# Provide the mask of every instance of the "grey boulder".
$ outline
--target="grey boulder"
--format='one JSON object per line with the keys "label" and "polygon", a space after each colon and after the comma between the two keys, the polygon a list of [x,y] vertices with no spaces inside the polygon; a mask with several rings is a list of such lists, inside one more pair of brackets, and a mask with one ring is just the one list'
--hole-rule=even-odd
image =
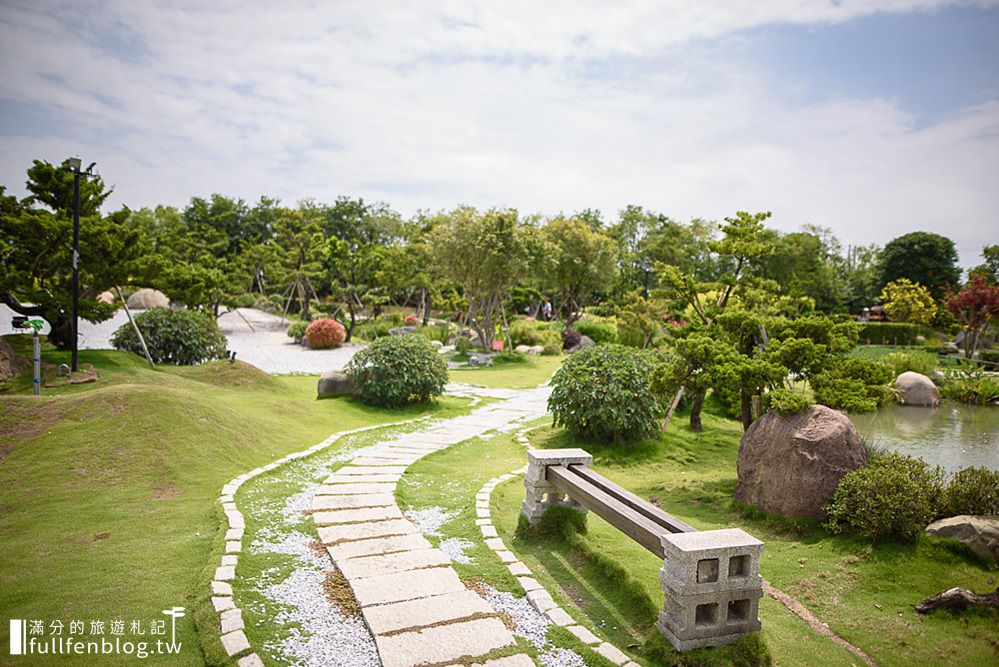
{"label": "grey boulder", "polygon": [[981,557],[991,562],[999,563],[999,515],[989,516],[960,515],[939,520],[927,526],[926,531],[928,535],[955,539],[965,544]]}
{"label": "grey boulder", "polygon": [[932,380],[925,375],[911,371],[907,371],[898,376],[894,384],[898,397],[898,401],[904,405],[930,407],[937,407],[940,402],[940,392]]}
{"label": "grey boulder", "polygon": [[136,310],[149,310],[155,308],[169,308],[170,302],[167,296],[163,293],[157,290],[148,288],[144,288],[138,290],[128,297],[126,301],[128,308]]}
{"label": "grey boulder", "polygon": [[319,379],[317,388],[318,398],[332,397],[346,395],[352,396],[357,394],[357,390],[346,373],[341,370],[331,370],[323,374]]}
{"label": "grey boulder", "polygon": [[575,345],[568,349],[567,352],[571,354],[579,351],[586,348],[593,347],[597,344],[589,337],[585,335],[582,335],[579,342]]}

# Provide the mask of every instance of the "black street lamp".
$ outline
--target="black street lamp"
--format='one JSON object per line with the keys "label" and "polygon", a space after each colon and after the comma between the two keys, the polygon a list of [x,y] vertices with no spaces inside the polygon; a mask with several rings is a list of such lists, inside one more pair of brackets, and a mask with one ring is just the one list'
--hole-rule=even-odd
{"label": "black street lamp", "polygon": [[68,165],[74,175],[73,220],[73,237],[72,280],[73,285],[72,304],[72,322],[71,345],[72,357],[71,372],[78,372],[78,328],[79,306],[79,262],[80,210],[80,190],[81,178],[84,173],[90,174],[96,163],[91,163],[85,172],[81,172],[82,161],[78,158],[68,158]]}

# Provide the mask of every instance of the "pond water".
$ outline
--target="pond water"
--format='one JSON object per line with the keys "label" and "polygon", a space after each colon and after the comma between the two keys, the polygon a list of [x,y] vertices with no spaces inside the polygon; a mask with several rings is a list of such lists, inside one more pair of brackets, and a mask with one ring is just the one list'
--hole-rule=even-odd
{"label": "pond water", "polygon": [[933,465],[939,465],[951,473],[965,467],[978,466],[999,470],[999,407],[978,407],[945,400],[939,408],[926,408],[896,405],[888,405],[875,413],[850,415],[861,436],[870,444],[880,448],[898,451],[921,458]]}

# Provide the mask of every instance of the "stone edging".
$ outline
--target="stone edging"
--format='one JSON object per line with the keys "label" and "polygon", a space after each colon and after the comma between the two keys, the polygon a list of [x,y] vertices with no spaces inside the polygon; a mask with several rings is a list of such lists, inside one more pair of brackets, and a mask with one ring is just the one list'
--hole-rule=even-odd
{"label": "stone edging", "polygon": [[219,614],[221,630],[220,642],[229,657],[247,653],[237,661],[238,667],[263,667],[264,663],[256,653],[249,653],[251,647],[245,635],[241,610],[235,605],[231,581],[235,579],[235,571],[242,548],[242,539],[245,527],[245,521],[235,502],[235,493],[247,481],[272,470],[284,464],[316,454],[344,437],[368,431],[406,425],[431,418],[424,416],[401,421],[363,427],[335,433],[316,445],[305,450],[293,453],[232,479],[222,488],[219,499],[228,522],[228,529],[225,535],[225,552],[211,582],[211,601],[215,612]]}
{"label": "stone edging", "polygon": [[[535,579],[531,570],[510,551],[499,536],[490,518],[490,495],[497,485],[525,473],[527,465],[511,472],[491,479],[482,486],[476,495],[476,522],[488,547],[495,552],[524,590],[531,605],[554,624],[565,628],[591,649],[617,665],[628,667],[640,667],[622,651],[610,643],[602,640],[589,630],[576,622],[569,614],[554,601],[550,593]],[[530,444],[526,434],[539,426],[530,427],[517,432],[516,441],[526,447]]]}

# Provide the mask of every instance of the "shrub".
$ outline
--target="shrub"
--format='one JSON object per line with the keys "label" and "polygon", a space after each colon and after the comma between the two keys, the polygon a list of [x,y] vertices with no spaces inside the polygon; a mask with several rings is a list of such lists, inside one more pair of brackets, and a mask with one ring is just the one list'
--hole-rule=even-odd
{"label": "shrub", "polygon": [[581,340],[581,334],[575,330],[569,329],[565,329],[562,333],[562,341],[564,349],[569,349],[579,344]]}
{"label": "shrub", "polygon": [[978,354],[978,359],[989,364],[999,364],[999,350],[988,349],[986,350],[980,350]]}
{"label": "shrub", "polygon": [[522,319],[516,319],[509,323],[509,332],[511,340],[514,346],[523,345],[533,346],[543,344],[542,339],[549,332],[554,330],[546,323]]}
{"label": "shrub", "polygon": [[562,353],[563,347],[562,335],[557,330],[550,329],[544,329],[539,332],[538,342],[534,344],[543,346],[543,355],[558,355]]}
{"label": "shrub", "polygon": [[297,343],[301,343],[305,335],[306,330],[310,323],[305,321],[294,321],[289,326],[286,332],[287,336],[293,339]]}
{"label": "shrub", "polygon": [[849,358],[839,360],[828,369],[810,378],[810,383],[814,391],[816,403],[848,412],[871,412],[891,398],[893,392],[888,385],[894,378],[891,367],[886,364],[866,358]]}
{"label": "shrub", "polygon": [[403,321],[405,325],[410,326],[417,326],[422,324],[422,319],[416,316],[411,314],[406,316]]}
{"label": "shrub", "polygon": [[891,367],[895,377],[904,372],[911,371],[925,375],[929,375],[936,370],[938,365],[937,356],[924,350],[915,349],[911,350],[891,352],[880,360]]}
{"label": "shrub", "polygon": [[555,374],[551,382],[552,390],[548,405],[554,417],[554,423],[583,438],[601,441],[632,441],[656,433],[659,428],[658,418],[665,412],[650,386],[649,379],[655,364],[654,354],[615,344],[583,349],[570,357]]}
{"label": "shrub", "polygon": [[599,344],[612,343],[617,342],[618,333],[616,323],[612,320],[605,318],[599,318],[587,316],[577,321],[574,325],[576,331],[591,338],[595,343]]}
{"label": "shrub", "polygon": [[[155,308],[135,317],[135,322],[142,334],[154,363],[168,363],[178,365],[196,365],[206,361],[225,358],[228,345],[214,318],[207,314],[192,310],[174,310],[163,308]],[[113,334],[112,345],[116,349],[143,355],[141,345],[131,325],[126,323]]]}
{"label": "shrub", "polygon": [[972,467],[963,469],[954,475],[943,494],[942,510],[943,516],[972,515],[999,515],[999,472],[982,467]]}
{"label": "shrub", "polygon": [[957,368],[949,370],[946,375],[946,380],[941,390],[941,394],[945,397],[976,405],[987,405],[999,399],[999,377],[989,374],[971,362],[964,361],[959,364]]}
{"label": "shrub", "polygon": [[927,336],[932,335],[932,331],[928,327],[914,323],[896,322],[869,322],[860,324],[859,342],[863,344],[876,345],[917,345],[916,337],[920,335]]}
{"label": "shrub", "polygon": [[401,335],[379,338],[354,356],[345,369],[356,388],[361,399],[371,404],[388,407],[398,407],[411,402],[423,402],[442,394],[448,381],[447,364],[425,337],[413,335]]}
{"label": "shrub", "polygon": [[847,473],[841,480],[826,511],[829,517],[826,526],[835,533],[848,528],[873,541],[887,539],[914,542],[927,524],[936,518],[940,505],[943,474],[939,467],[931,468],[925,461],[894,452],[873,458],[867,466]]}
{"label": "shrub", "polygon": [[808,397],[801,393],[790,389],[781,388],[770,392],[765,395],[765,404],[768,409],[784,416],[789,416],[808,409],[812,404]]}
{"label": "shrub", "polygon": [[436,341],[445,344],[450,337],[452,331],[449,325],[443,324],[445,325],[431,325],[426,327],[422,327],[415,332],[431,341]]}
{"label": "shrub", "polygon": [[305,339],[309,348],[314,349],[319,349],[338,348],[344,341],[346,336],[346,332],[343,326],[337,321],[327,318],[321,318],[315,320],[308,325],[305,332]]}

